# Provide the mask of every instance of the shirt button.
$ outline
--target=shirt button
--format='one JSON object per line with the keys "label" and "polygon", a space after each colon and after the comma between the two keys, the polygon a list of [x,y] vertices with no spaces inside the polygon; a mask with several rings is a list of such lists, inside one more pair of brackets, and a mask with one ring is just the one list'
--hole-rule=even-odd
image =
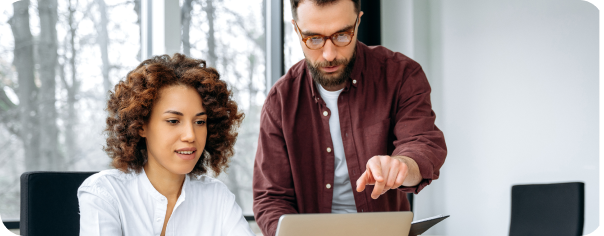
{"label": "shirt button", "polygon": [[324,111],[323,114],[324,116],[328,116],[328,112],[326,111]]}
{"label": "shirt button", "polygon": [[159,222],[160,222],[161,219],[160,218],[156,218],[156,221]]}
{"label": "shirt button", "polygon": [[326,186],[327,189],[330,189],[331,187],[330,183],[329,185],[328,183]]}
{"label": "shirt button", "polygon": [[354,85],[355,84],[358,82],[355,80],[352,81]]}
{"label": "shirt button", "polygon": [[329,146],[327,149],[328,154],[329,153],[331,152],[331,148]]}

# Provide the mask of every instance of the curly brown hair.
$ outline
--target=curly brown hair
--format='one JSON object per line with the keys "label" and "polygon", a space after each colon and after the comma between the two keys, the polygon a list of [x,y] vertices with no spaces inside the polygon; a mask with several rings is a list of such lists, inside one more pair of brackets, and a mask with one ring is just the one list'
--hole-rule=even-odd
{"label": "curly brown hair", "polygon": [[114,87],[114,91],[109,91],[109,98],[106,109],[109,113],[106,122],[107,126],[105,132],[108,136],[104,150],[112,160],[112,166],[126,173],[133,171],[140,173],[147,159],[146,142],[138,133],[142,128],[144,123],[148,121],[154,104],[158,98],[160,89],[171,85],[184,85],[196,89],[201,97],[203,106],[208,116],[207,125],[208,134],[204,152],[194,168],[189,174],[196,176],[207,173],[209,167],[217,176],[228,167],[229,162],[234,153],[234,146],[238,134],[237,129],[243,120],[244,114],[238,111],[237,103],[232,99],[232,93],[225,81],[220,80],[220,76],[215,68],[207,67],[204,60],[192,59],[176,52],[172,57],[168,55],[156,56],[143,62],[127,74],[127,79],[121,81]]}

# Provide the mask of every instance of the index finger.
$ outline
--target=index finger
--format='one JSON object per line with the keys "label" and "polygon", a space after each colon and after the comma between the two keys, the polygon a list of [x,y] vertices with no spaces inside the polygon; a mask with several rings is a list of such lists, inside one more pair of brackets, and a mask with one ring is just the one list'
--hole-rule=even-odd
{"label": "index finger", "polygon": [[367,175],[369,170],[367,170],[360,176],[356,183],[357,183],[357,192],[362,192],[365,188],[366,183],[367,185],[367,179],[366,181]]}
{"label": "index finger", "polygon": [[368,165],[368,169],[370,169],[376,182],[373,190],[371,196],[373,199],[377,199],[381,194],[384,188],[385,184],[384,178],[382,177],[382,173],[381,164],[379,164],[379,159],[376,158],[375,161],[369,161],[367,165]]}

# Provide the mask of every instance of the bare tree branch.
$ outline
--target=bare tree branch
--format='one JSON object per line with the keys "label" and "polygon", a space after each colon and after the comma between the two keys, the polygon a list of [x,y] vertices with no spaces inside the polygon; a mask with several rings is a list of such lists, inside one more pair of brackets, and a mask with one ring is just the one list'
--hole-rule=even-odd
{"label": "bare tree branch", "polygon": [[263,33],[256,37],[253,32],[253,31],[248,30],[246,26],[245,25],[246,20],[239,14],[235,12],[230,9],[227,8],[223,10],[231,15],[236,18],[235,23],[235,24],[239,26],[245,33],[244,35],[251,41],[259,48],[264,51],[265,51],[265,34]]}
{"label": "bare tree branch", "polygon": [[4,90],[1,86],[0,89],[0,114],[1,114],[10,110],[16,108],[16,105],[9,99]]}
{"label": "bare tree branch", "polygon": [[189,37],[190,37],[191,14],[192,9],[192,5],[194,1],[195,0],[184,0],[183,4],[181,8],[181,12],[182,32],[182,37],[183,51],[185,55],[190,56],[191,46]]}
{"label": "bare tree branch", "polygon": [[94,23],[97,25],[98,31],[97,43],[100,49],[101,53],[102,66],[103,84],[105,93],[111,89],[111,83],[109,78],[109,74],[111,69],[110,65],[108,52],[109,46],[109,40],[107,27],[108,23],[107,12],[107,7],[104,0],[96,0],[97,4],[99,8],[100,18],[100,22]]}
{"label": "bare tree branch", "polygon": [[45,141],[40,143],[40,156],[38,157],[40,165],[45,167],[48,170],[61,170],[63,159],[59,147],[58,137],[59,131],[56,123],[58,115],[56,107],[56,68],[58,61],[58,56],[57,52],[58,46],[58,40],[56,26],[58,19],[58,15],[57,11],[58,5],[57,0],[38,0],[38,12],[40,19],[40,26],[39,45],[37,48],[39,65],[38,72],[41,83],[38,100],[39,108],[39,112],[38,117],[40,126],[38,127],[40,139]]}
{"label": "bare tree branch", "polygon": [[35,117],[38,113],[37,98],[38,89],[35,83],[34,71],[35,71],[33,36],[31,32],[29,21],[29,10],[30,0],[22,0],[13,3],[14,14],[9,21],[13,35],[15,44],[14,55],[14,64],[17,70],[19,90],[18,94],[19,100],[19,107],[20,137],[22,138],[25,155],[25,165],[27,170],[34,170],[38,169],[39,146],[40,142],[39,135],[36,134],[39,122]]}

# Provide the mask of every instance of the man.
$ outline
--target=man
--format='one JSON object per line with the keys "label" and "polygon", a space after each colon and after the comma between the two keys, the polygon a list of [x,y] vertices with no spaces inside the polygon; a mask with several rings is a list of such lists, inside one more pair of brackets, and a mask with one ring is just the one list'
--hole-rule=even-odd
{"label": "man", "polygon": [[337,213],[411,210],[405,192],[418,192],[439,176],[439,170],[445,160],[446,148],[443,133],[434,125],[435,117],[430,104],[430,86],[419,64],[400,53],[395,53],[383,47],[368,47],[357,40],[358,26],[361,22],[360,0],[291,0],[293,18],[292,23],[298,35],[306,59],[294,65],[273,87],[267,97],[261,114],[259,142],[255,161],[253,182],[255,217],[264,235],[275,235],[279,217],[284,214],[303,213]]}

